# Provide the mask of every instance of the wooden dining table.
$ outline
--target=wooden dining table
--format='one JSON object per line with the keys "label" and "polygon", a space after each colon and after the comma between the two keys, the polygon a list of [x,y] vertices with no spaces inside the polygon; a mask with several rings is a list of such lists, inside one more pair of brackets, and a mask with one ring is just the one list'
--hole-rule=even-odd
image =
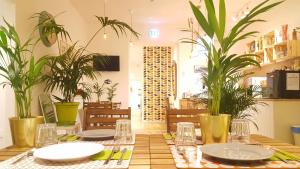
{"label": "wooden dining table", "polygon": [[[166,143],[162,134],[149,134],[151,135],[143,134],[137,134],[135,140],[136,138],[134,149],[130,163],[129,169],[176,169],[175,161],[174,160],[169,147]],[[256,142],[260,144],[268,146],[289,152],[295,155],[300,156],[300,147],[296,146],[263,136],[259,135],[251,135],[251,140]],[[5,148],[0,150],[0,162],[8,159],[26,151],[30,148],[19,148],[12,146]]]}

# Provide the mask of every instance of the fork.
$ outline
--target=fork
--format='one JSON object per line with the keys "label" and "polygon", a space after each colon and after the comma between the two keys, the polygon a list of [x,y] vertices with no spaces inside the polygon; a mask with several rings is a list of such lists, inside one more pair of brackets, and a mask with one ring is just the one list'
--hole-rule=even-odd
{"label": "fork", "polygon": [[121,165],[124,158],[124,156],[127,150],[127,148],[125,148],[120,152],[122,152],[121,156],[117,163],[117,165]]}
{"label": "fork", "polygon": [[111,153],[110,154],[108,158],[108,159],[105,160],[104,165],[108,164],[111,159],[115,153],[119,152],[120,150],[120,146],[114,146]]}
{"label": "fork", "polygon": [[189,161],[185,154],[185,148],[184,147],[180,148],[179,147],[178,145],[176,148],[179,155],[182,155],[183,159],[188,163],[189,163]]}
{"label": "fork", "polygon": [[28,153],[20,157],[16,160],[11,163],[11,164],[15,164],[21,161],[27,157],[33,156],[33,154],[35,150],[35,148],[31,150],[27,152]]}

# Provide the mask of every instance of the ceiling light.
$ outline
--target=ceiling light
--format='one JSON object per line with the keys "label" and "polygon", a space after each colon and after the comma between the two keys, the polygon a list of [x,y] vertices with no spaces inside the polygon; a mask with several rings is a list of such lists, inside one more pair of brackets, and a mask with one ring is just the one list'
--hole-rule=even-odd
{"label": "ceiling light", "polygon": [[130,41],[129,44],[129,46],[133,46],[134,45],[132,41]]}
{"label": "ceiling light", "polygon": [[244,12],[245,15],[247,15],[251,12],[249,12],[249,8],[248,6]]}
{"label": "ceiling light", "polygon": [[232,19],[235,23],[237,20],[237,16],[233,16]]}
{"label": "ceiling light", "polygon": [[103,35],[104,40],[105,39],[107,39],[107,34],[105,32]]}
{"label": "ceiling light", "polygon": [[152,39],[157,39],[159,37],[160,33],[158,29],[150,29],[148,35],[149,33],[149,37]]}

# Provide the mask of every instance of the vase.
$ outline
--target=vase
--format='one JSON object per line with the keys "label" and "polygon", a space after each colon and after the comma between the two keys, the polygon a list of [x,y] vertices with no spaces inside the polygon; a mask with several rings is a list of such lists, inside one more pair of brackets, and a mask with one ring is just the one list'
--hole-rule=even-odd
{"label": "vase", "polygon": [[202,137],[202,142],[205,144],[222,143],[226,143],[228,140],[228,135],[230,123],[231,115],[226,114],[214,115],[205,114],[201,114],[200,117],[200,121]]}
{"label": "vase", "polygon": [[58,125],[62,125],[66,126],[69,125],[73,125],[75,124],[78,111],[79,102],[57,102],[56,104],[55,102],[56,111],[57,115]]}
{"label": "vase", "polygon": [[34,147],[35,145],[35,137],[36,129],[38,124],[42,124],[44,121],[44,117],[42,116],[38,116],[36,117],[26,118],[20,119],[16,117],[9,118],[10,127],[11,131],[12,140],[14,145],[18,147]]}

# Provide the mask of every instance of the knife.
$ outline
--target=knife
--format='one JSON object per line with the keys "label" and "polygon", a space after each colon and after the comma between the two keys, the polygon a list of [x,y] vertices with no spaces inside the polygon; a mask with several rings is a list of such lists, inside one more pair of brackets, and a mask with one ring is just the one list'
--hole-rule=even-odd
{"label": "knife", "polygon": [[124,158],[125,153],[127,152],[127,148],[124,148],[121,152],[121,156],[117,163],[117,165],[121,165],[122,162]]}
{"label": "knife", "polygon": [[110,154],[108,158],[108,159],[105,160],[104,165],[108,164],[111,159],[115,153],[119,152],[120,150],[120,146],[114,146],[111,153]]}

